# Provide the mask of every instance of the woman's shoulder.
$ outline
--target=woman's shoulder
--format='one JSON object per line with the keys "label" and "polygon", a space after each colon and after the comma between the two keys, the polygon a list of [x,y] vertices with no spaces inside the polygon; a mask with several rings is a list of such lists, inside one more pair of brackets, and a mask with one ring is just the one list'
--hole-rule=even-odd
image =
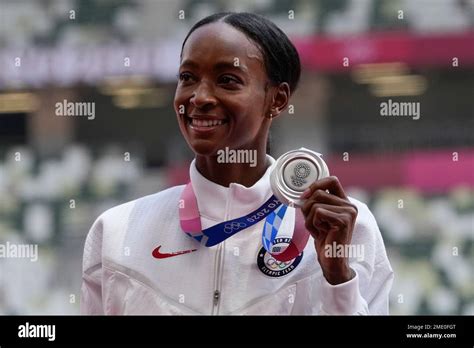
{"label": "woman's shoulder", "polygon": [[181,193],[184,188],[184,185],[178,185],[165,189],[161,191],[132,200],[113,207],[103,212],[100,216],[102,219],[113,218],[119,216],[123,217],[124,216],[129,215],[133,212],[154,211],[155,213],[164,208],[170,207],[177,207]]}
{"label": "woman's shoulder", "polygon": [[108,255],[116,255],[120,254],[123,242],[131,235],[135,238],[150,237],[153,233],[145,233],[151,228],[161,221],[170,221],[177,211],[180,194],[184,188],[184,185],[172,187],[113,207],[105,211],[97,217],[89,231],[86,238],[84,253],[84,269],[88,269],[93,267],[101,262],[103,250]]}
{"label": "woman's shoulder", "polygon": [[380,231],[377,223],[375,218],[373,214],[369,208],[366,203],[352,197],[348,197],[351,202],[356,206],[358,211],[355,225],[353,235],[353,240],[356,239],[361,238],[365,240],[371,240],[372,242],[376,239],[380,237]]}

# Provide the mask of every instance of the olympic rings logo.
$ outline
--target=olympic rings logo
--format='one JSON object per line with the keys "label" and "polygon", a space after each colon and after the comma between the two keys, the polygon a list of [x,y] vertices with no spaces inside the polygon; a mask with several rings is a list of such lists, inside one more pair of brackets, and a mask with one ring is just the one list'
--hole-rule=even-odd
{"label": "olympic rings logo", "polygon": [[303,179],[307,178],[310,175],[311,171],[310,167],[307,164],[300,162],[294,167],[294,173],[298,178]]}
{"label": "olympic rings logo", "polygon": [[236,230],[246,227],[246,224],[241,222],[230,222],[232,223],[227,223],[224,227],[224,232],[228,234],[229,234]]}
{"label": "olympic rings logo", "polygon": [[266,265],[271,269],[274,270],[280,268],[278,269],[283,269],[290,265],[293,261],[292,260],[288,261],[285,262],[276,260],[272,258],[270,258],[266,261]]}
{"label": "olympic rings logo", "polygon": [[306,164],[301,162],[294,167],[294,172],[295,176],[291,176],[292,182],[295,186],[299,187],[303,186],[306,182],[305,178],[306,178],[310,175],[311,171],[310,167]]}

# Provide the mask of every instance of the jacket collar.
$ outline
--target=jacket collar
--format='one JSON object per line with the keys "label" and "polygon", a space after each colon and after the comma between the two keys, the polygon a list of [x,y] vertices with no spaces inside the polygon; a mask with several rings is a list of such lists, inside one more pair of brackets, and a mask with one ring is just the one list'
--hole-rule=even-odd
{"label": "jacket collar", "polygon": [[201,216],[217,221],[222,221],[237,218],[245,215],[260,207],[263,203],[271,197],[272,193],[269,180],[270,174],[270,167],[276,160],[267,154],[267,169],[264,174],[253,186],[247,187],[238,183],[231,183],[228,187],[222,186],[211,181],[204,177],[197,169],[195,163],[195,159],[191,162],[190,169],[190,177],[197,200],[199,211]]}

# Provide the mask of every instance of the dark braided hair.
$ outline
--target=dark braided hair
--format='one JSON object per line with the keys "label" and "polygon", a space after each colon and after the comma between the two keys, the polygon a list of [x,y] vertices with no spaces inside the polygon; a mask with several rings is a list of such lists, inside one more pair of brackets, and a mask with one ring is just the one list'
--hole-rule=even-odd
{"label": "dark braided hair", "polygon": [[261,15],[249,13],[222,12],[211,15],[199,21],[191,28],[183,42],[182,50],[191,33],[200,27],[213,22],[223,22],[228,24],[242,32],[255,43],[261,52],[264,59],[266,72],[270,80],[274,85],[278,85],[283,82],[287,82],[290,88],[292,94],[296,89],[300,78],[301,68],[298,52],[285,33],[272,22]]}

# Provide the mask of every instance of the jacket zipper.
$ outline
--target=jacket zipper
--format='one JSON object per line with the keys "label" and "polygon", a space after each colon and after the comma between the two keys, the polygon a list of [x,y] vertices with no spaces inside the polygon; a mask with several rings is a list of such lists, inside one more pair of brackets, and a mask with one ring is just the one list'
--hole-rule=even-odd
{"label": "jacket zipper", "polygon": [[225,241],[220,243],[217,250],[216,256],[215,267],[214,282],[213,303],[212,310],[211,314],[218,314],[220,305],[221,293],[221,282],[222,272],[223,254],[223,250],[225,246]]}
{"label": "jacket zipper", "polygon": [[[215,263],[214,286],[214,290],[212,296],[213,296],[212,303],[213,303],[212,308],[211,314],[214,315],[220,314],[219,313],[220,304],[222,296],[221,286],[222,278],[222,270],[224,262],[225,250],[225,241],[219,244],[216,254]],[[229,217],[229,211],[230,201],[228,198],[226,205],[226,213],[225,219],[227,220]]]}

